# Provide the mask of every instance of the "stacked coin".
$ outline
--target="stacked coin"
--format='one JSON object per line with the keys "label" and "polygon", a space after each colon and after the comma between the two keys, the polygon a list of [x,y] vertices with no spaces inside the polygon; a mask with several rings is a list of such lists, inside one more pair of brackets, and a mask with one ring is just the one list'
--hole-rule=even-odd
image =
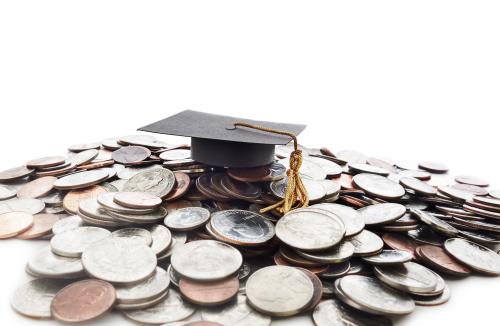
{"label": "stacked coin", "polygon": [[225,168],[209,166],[192,160],[189,145],[169,145],[148,135],[129,135],[101,141],[71,145],[67,156],[52,156],[31,160],[23,166],[0,172],[0,238],[46,239],[51,241],[28,260],[25,271],[37,279],[19,287],[12,299],[12,307],[21,314],[38,318],[53,318],[66,322],[86,321],[100,316],[113,308],[128,318],[142,324],[178,323],[185,325],[270,325],[272,317],[290,317],[300,313],[311,313],[316,325],[330,325],[333,319],[349,324],[391,325],[390,316],[407,315],[418,305],[444,304],[450,297],[450,291],[441,275],[465,277],[473,273],[500,275],[500,256],[492,250],[500,241],[500,191],[489,189],[489,183],[477,177],[462,175],[450,178],[448,166],[430,161],[423,161],[414,165],[381,157],[370,157],[356,151],[301,148],[304,157],[299,171],[310,201],[309,207],[297,208],[283,215],[278,209],[261,210],[284,199],[287,182],[288,157],[293,150],[291,146],[276,147],[276,160],[271,165],[252,168]]}

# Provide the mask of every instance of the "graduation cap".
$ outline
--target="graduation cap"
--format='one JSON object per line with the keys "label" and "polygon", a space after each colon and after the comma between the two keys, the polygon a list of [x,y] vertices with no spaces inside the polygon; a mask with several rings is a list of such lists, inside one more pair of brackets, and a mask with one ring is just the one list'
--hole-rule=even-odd
{"label": "graduation cap", "polygon": [[239,125],[235,126],[236,123],[240,123],[282,131],[297,135],[305,129],[306,125],[278,123],[244,119],[233,117],[212,114],[190,110],[186,110],[167,118],[137,129],[141,131],[180,136],[191,137],[191,155],[193,160],[210,165],[225,167],[234,167],[238,168],[262,166],[274,162],[274,155],[275,145],[287,145],[291,140],[290,136],[282,135],[267,131],[259,130],[246,126]]}

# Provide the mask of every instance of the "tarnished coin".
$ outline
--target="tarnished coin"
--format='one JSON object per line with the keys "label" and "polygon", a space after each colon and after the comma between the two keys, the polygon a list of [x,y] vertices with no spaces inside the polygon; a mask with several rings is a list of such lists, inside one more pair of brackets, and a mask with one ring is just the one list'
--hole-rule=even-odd
{"label": "tarnished coin", "polygon": [[186,231],[195,229],[203,225],[208,221],[210,217],[210,213],[207,209],[199,207],[186,207],[174,211],[167,215],[164,221],[165,225],[170,229],[176,231]]}
{"label": "tarnished coin", "polygon": [[434,230],[440,233],[442,233],[448,236],[455,236],[458,234],[459,230],[442,220],[436,217],[421,210],[414,209],[410,209],[410,213],[414,216],[420,221],[426,224]]}
{"label": "tarnished coin", "polygon": [[168,273],[163,269],[157,266],[154,274],[147,279],[137,284],[115,286],[118,303],[138,303],[150,300],[159,296],[168,290],[170,279]]}
{"label": "tarnished coin", "polygon": [[362,260],[370,264],[375,265],[391,265],[404,263],[412,260],[412,255],[406,251],[396,250],[382,250],[381,252],[375,255],[361,258]]}
{"label": "tarnished coin", "polygon": [[364,315],[357,310],[351,309],[336,299],[330,299],[322,302],[316,306],[312,316],[316,326],[344,326],[348,325],[371,326],[392,326],[391,320],[385,317],[369,315]]}
{"label": "tarnished coin", "polygon": [[85,171],[69,175],[61,178],[54,182],[54,187],[57,189],[70,190],[74,189],[78,189],[88,187],[99,183],[109,178],[109,172],[105,170],[92,170],[90,171]]}
{"label": "tarnished coin", "polygon": [[223,175],[221,179],[220,185],[225,192],[234,197],[244,200],[254,200],[259,197],[261,193],[261,189],[254,183],[244,182],[231,178],[227,175]]}
{"label": "tarnished coin", "polygon": [[187,149],[174,149],[172,150],[168,150],[161,153],[159,157],[163,160],[168,161],[176,160],[187,159],[191,158],[191,151]]}
{"label": "tarnished coin", "polygon": [[357,309],[367,312],[380,315],[404,315],[412,312],[415,307],[414,301],[407,295],[383,285],[380,281],[375,278],[357,275],[350,275],[342,277],[335,282],[335,291],[343,302]]}
{"label": "tarnished coin", "polygon": [[30,258],[27,265],[30,271],[40,276],[48,278],[66,278],[81,277],[84,271],[80,258],[72,258],[55,255],[52,251],[50,246],[45,246],[42,250],[38,251],[35,255]]}
{"label": "tarnished coin", "polygon": [[210,221],[213,231],[219,235],[228,242],[238,245],[257,245],[262,244],[272,239],[275,233],[275,229],[273,224],[262,216],[254,212],[242,210],[224,210],[213,214]]}
{"label": "tarnished coin", "polygon": [[16,190],[11,188],[7,186],[0,185],[0,201],[12,198],[16,196]]}
{"label": "tarnished coin", "polygon": [[116,193],[112,192],[106,192],[100,194],[97,198],[97,202],[107,211],[111,211],[119,213],[136,215],[147,214],[153,212],[155,208],[145,208],[147,209],[142,208],[140,209],[128,208],[120,205],[115,202],[114,199]]}
{"label": "tarnished coin", "polygon": [[116,162],[123,164],[131,164],[141,162],[151,156],[151,152],[148,148],[140,146],[127,146],[119,148],[112,153],[112,159]]}
{"label": "tarnished coin", "polygon": [[108,191],[104,187],[97,185],[83,189],[79,190],[73,190],[67,193],[64,198],[63,203],[64,208],[69,212],[76,214],[79,207],[79,203],[83,200],[90,198],[96,198],[102,193]]}
{"label": "tarnished coin", "polygon": [[381,198],[388,199],[397,199],[402,197],[406,193],[403,187],[397,183],[385,177],[373,174],[365,173],[361,173],[353,176],[353,183],[358,187],[363,190],[367,193]]}
{"label": "tarnished coin", "polygon": [[299,270],[291,267],[281,266],[268,266],[257,271],[251,275],[246,284],[246,292],[249,304],[257,310],[267,315],[284,317],[294,315],[304,310],[308,305],[313,297],[314,291],[314,287],[312,282],[306,274]]}
{"label": "tarnished coin", "polygon": [[357,173],[369,173],[378,175],[383,176],[388,176],[390,173],[390,171],[384,168],[379,167],[372,165],[364,163],[356,163],[352,162],[354,163],[348,163],[348,166],[351,171]]}
{"label": "tarnished coin", "polygon": [[59,291],[52,300],[51,307],[51,311],[54,318],[60,321],[69,323],[76,322],[82,322],[94,319],[102,315],[111,309],[115,302],[116,298],[116,293],[114,287],[110,284],[101,280],[89,279],[70,284]]}
{"label": "tarnished coin", "polygon": [[436,173],[440,174],[441,173],[445,173],[449,170],[447,166],[441,163],[430,161],[421,161],[423,162],[419,162],[418,167],[424,170],[428,171],[432,173]]}
{"label": "tarnished coin", "polygon": [[59,255],[67,257],[80,257],[85,248],[95,242],[102,240],[111,236],[111,232],[105,229],[96,227],[89,227],[85,226],[57,234],[51,239],[50,244],[53,252]]}
{"label": "tarnished coin", "polygon": [[113,237],[121,238],[125,238],[131,241],[135,242],[139,245],[143,245],[150,246],[152,243],[152,238],[151,234],[147,229],[128,227],[130,228],[125,228],[114,231],[112,234]]}
{"label": "tarnished coin", "polygon": [[352,257],[354,253],[354,247],[349,241],[344,241],[339,244],[325,251],[317,252],[304,252],[297,249],[297,254],[303,257],[312,261],[327,264],[337,264],[346,261]]}
{"label": "tarnished coin", "polygon": [[32,214],[37,214],[43,211],[45,207],[45,203],[38,199],[26,198],[18,199],[14,198],[12,199],[0,202],[0,214],[11,212],[24,212]]}
{"label": "tarnished coin", "polygon": [[382,240],[379,236],[372,232],[367,230],[363,230],[363,231],[346,241],[350,242],[354,247],[354,255],[359,256],[367,256],[375,254],[382,250],[384,244]]}
{"label": "tarnished coin", "polygon": [[28,161],[25,165],[29,168],[42,168],[55,166],[63,164],[65,162],[65,158],[61,156],[50,156],[48,157],[44,157]]}
{"label": "tarnished coin", "polygon": [[24,239],[31,239],[38,238],[51,233],[53,225],[59,220],[59,216],[55,214],[37,214],[33,216],[33,224],[30,228],[23,232],[17,235],[17,238]]}
{"label": "tarnished coin", "polygon": [[403,264],[387,266],[374,266],[374,274],[384,283],[396,289],[406,292],[417,294],[425,294],[434,290],[438,284],[438,280],[435,273],[423,266],[412,262],[407,262]]}
{"label": "tarnished coin", "polygon": [[267,180],[272,177],[272,170],[267,166],[260,166],[262,167],[248,168],[227,168],[227,174],[232,178],[244,182],[258,182],[262,181]]}
{"label": "tarnished coin", "polygon": [[6,213],[0,214],[0,239],[10,238],[22,233],[31,228],[33,224],[33,215],[29,213],[23,212],[10,212]]}
{"label": "tarnished coin", "polygon": [[213,281],[225,278],[238,271],[242,263],[242,257],[240,252],[230,245],[220,242],[212,240],[202,240],[198,241],[193,241],[175,248],[171,257],[171,263],[174,269],[182,276],[191,279],[201,281]]}
{"label": "tarnished coin", "polygon": [[153,194],[161,198],[169,194],[173,188],[175,183],[175,177],[172,171],[162,168],[154,168],[156,169],[147,170],[139,173],[129,179],[125,184],[123,190],[125,192],[144,192]]}
{"label": "tarnished coin", "polygon": [[364,220],[360,213],[352,208],[344,205],[331,203],[320,203],[309,206],[311,208],[315,208],[324,209],[336,215],[341,219],[345,226],[346,230],[345,236],[350,237],[361,232],[365,225]]}
{"label": "tarnished coin", "polygon": [[385,244],[389,247],[396,250],[400,250],[408,252],[414,257],[415,257],[415,251],[417,246],[414,242],[414,241],[400,234],[392,233],[387,233],[383,234],[382,238]]}
{"label": "tarnished coin", "polygon": [[49,318],[52,316],[51,311],[51,303],[54,297],[66,284],[66,283],[59,280],[45,279],[35,279],[19,287],[14,293],[10,302],[13,309],[20,314],[33,318]]}
{"label": "tarnished coin", "polygon": [[358,209],[359,214],[360,213],[364,220],[365,225],[379,225],[390,224],[398,219],[404,215],[406,211],[406,207],[400,204],[396,203],[383,203],[381,204],[371,205]]}
{"label": "tarnished coin", "polygon": [[163,301],[152,307],[146,309],[132,310],[128,310],[123,312],[126,317],[139,323],[148,324],[160,324],[169,323],[182,320],[192,315],[195,311],[195,307],[188,303],[183,301],[179,293],[171,289],[170,289],[164,301]]}
{"label": "tarnished coin", "polygon": [[276,225],[276,235],[281,241],[294,248],[306,251],[318,251],[330,248],[340,242],[345,234],[345,227],[342,221],[337,216],[323,210],[307,209],[296,209],[286,214],[280,219]]}
{"label": "tarnished coin", "polygon": [[26,166],[21,166],[19,167],[11,168],[0,172],[0,181],[10,181],[26,177],[31,175],[35,173],[34,169],[27,168]]}
{"label": "tarnished coin", "polygon": [[424,245],[417,248],[419,255],[419,257],[423,259],[427,265],[433,267],[434,269],[447,274],[455,276],[466,276],[471,273],[470,269],[460,263],[446,252],[443,248],[436,246],[428,245]]}
{"label": "tarnished coin", "polygon": [[27,183],[19,189],[18,188],[17,194],[18,198],[36,198],[44,196],[48,194],[54,187],[54,182],[58,179],[55,177],[48,176],[46,177],[39,178]]}
{"label": "tarnished coin", "polygon": [[399,182],[403,187],[408,188],[420,194],[425,195],[431,196],[437,194],[437,189],[426,183],[418,179],[411,177],[403,177],[399,179]]}
{"label": "tarnished coin", "polygon": [[451,238],[444,243],[444,247],[447,252],[456,259],[470,268],[476,271],[488,274],[496,275],[500,275],[500,255],[485,247],[467,240],[458,238]]}
{"label": "tarnished coin", "polygon": [[55,234],[78,228],[78,227],[83,226],[83,222],[81,218],[76,215],[72,215],[74,216],[71,216],[59,219],[53,226],[52,229],[52,233]]}
{"label": "tarnished coin", "polygon": [[140,192],[119,192],[114,195],[114,202],[122,206],[130,208],[139,209],[151,209],[156,207],[160,205],[162,201],[159,197],[155,195],[150,193]]}
{"label": "tarnished coin", "polygon": [[239,287],[239,282],[237,276],[233,276],[222,280],[211,282],[200,282],[182,278],[179,283],[179,290],[185,299],[195,304],[206,306],[210,306],[223,304],[231,300],[237,295]]}

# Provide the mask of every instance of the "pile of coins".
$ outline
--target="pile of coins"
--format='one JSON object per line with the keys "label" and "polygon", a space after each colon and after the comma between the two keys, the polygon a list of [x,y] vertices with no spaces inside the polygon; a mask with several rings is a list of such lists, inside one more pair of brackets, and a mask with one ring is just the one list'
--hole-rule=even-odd
{"label": "pile of coins", "polygon": [[284,198],[287,181],[288,158],[293,148],[289,146],[277,146],[275,162],[267,166],[252,168],[223,168],[210,166],[194,161],[187,145],[171,145],[146,135],[131,135],[88,144],[73,145],[66,156],[52,156],[32,160],[19,167],[0,172],[0,238],[45,239],[48,243],[28,260],[25,271],[35,279],[19,287],[12,297],[11,306],[20,314],[34,318],[51,318],[65,322],[81,322],[98,318],[112,309],[141,324],[269,326],[273,318],[310,314],[316,325],[393,325],[390,317],[410,314],[417,305],[428,306],[446,303],[451,295],[445,277],[466,277],[472,274],[500,275],[500,256],[492,250],[500,241],[500,190],[490,190],[488,181],[470,176],[451,177],[446,166],[433,162],[422,162],[414,166],[384,158],[368,157],[356,151],[301,148],[303,157],[300,173],[310,201],[308,207],[298,208],[283,215],[278,209],[262,210]]}

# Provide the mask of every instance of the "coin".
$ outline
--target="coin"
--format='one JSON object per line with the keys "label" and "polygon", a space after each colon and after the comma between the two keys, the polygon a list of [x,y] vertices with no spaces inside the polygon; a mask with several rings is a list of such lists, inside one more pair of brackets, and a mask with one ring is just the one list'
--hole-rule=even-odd
{"label": "coin", "polygon": [[158,222],[163,219],[164,219],[167,214],[167,210],[163,207],[159,207],[158,209],[150,213],[136,214],[130,214],[120,213],[112,211],[108,211],[109,215],[113,217],[114,220],[116,220],[127,223],[145,224]]}
{"label": "coin", "polygon": [[93,243],[85,248],[82,255],[82,263],[87,273],[93,277],[114,283],[127,284],[138,282],[150,277],[155,271],[157,261],[156,256],[152,249],[145,245],[141,245],[131,239],[123,238],[109,237],[109,238]]}
{"label": "coin", "polygon": [[168,273],[163,269],[156,266],[155,273],[145,280],[139,283],[130,285],[123,285],[115,286],[116,290],[117,301],[119,304],[128,303],[141,303],[155,298],[161,295],[167,291],[170,281]]}
{"label": "coin", "polygon": [[309,206],[311,208],[324,209],[336,215],[341,219],[345,226],[346,230],[345,236],[350,237],[361,232],[365,225],[363,218],[359,212],[348,206],[343,205],[339,204],[329,203],[320,203]]}
{"label": "coin", "polygon": [[381,252],[375,255],[367,257],[363,257],[362,260],[373,265],[391,265],[404,263],[409,261],[412,259],[412,255],[406,251],[396,250],[382,250]]}
{"label": "coin", "polygon": [[32,214],[37,214],[43,211],[45,207],[45,203],[38,199],[25,198],[19,199],[12,199],[0,202],[0,214],[11,212],[24,212]]}
{"label": "coin", "polygon": [[342,167],[341,167],[336,163],[332,161],[322,158],[318,157],[308,156],[303,159],[311,162],[314,163],[322,168],[328,176],[330,176],[334,177],[338,176],[343,172]]}
{"label": "coin", "polygon": [[471,272],[468,268],[460,263],[446,252],[443,248],[435,246],[429,245],[424,245],[417,248],[420,257],[424,260],[426,264],[441,272],[451,275],[456,276],[468,276]]}
{"label": "coin", "polygon": [[150,246],[152,242],[152,238],[151,233],[147,230],[141,228],[137,228],[129,227],[130,228],[125,228],[114,231],[112,234],[113,237],[121,238],[125,238],[138,244],[139,245],[143,245]]}
{"label": "coin", "polygon": [[268,266],[257,271],[251,275],[246,284],[246,292],[248,301],[251,306],[257,310],[267,315],[283,317],[297,314],[307,307],[313,297],[314,291],[314,285],[307,275],[295,268],[283,266]]}
{"label": "coin", "polygon": [[60,321],[69,323],[72,322],[82,322],[94,319],[102,315],[111,309],[116,299],[116,295],[115,290],[111,284],[103,281],[90,279],[73,283],[65,287],[58,292],[53,299],[51,305],[51,311],[54,318]]}
{"label": "coin", "polygon": [[334,247],[322,252],[304,252],[299,250],[295,251],[301,256],[309,260],[325,264],[335,264],[340,263],[346,261],[352,257],[354,253],[355,248],[349,241],[344,241]]}
{"label": "coin", "polygon": [[363,154],[359,152],[354,150],[350,150],[346,149],[347,150],[342,150],[335,153],[335,157],[349,163],[366,163],[367,157]]}
{"label": "coin", "polygon": [[191,158],[191,151],[187,149],[175,149],[171,150],[168,150],[160,154],[160,159],[167,161],[178,160],[187,159]]}
{"label": "coin", "polygon": [[33,223],[33,215],[29,213],[23,212],[8,212],[6,213],[0,214],[0,239],[4,239],[13,237],[24,232],[32,227]]}
{"label": "coin", "polygon": [[112,153],[112,159],[116,162],[123,164],[137,163],[145,160],[151,155],[151,151],[145,147],[139,146],[127,146],[119,148]]}
{"label": "coin", "polygon": [[51,239],[50,244],[53,252],[59,255],[67,257],[80,257],[85,248],[91,244],[100,240],[110,237],[111,233],[107,230],[102,228],[85,226],[57,234]]}
{"label": "coin", "polygon": [[482,187],[487,187],[489,186],[489,182],[483,179],[472,176],[466,175],[459,175],[455,177],[455,181],[461,184],[465,184]]}
{"label": "coin", "polygon": [[429,196],[437,194],[437,189],[422,181],[418,179],[411,177],[403,177],[399,179],[399,182],[403,187],[408,188],[420,194]]}
{"label": "coin", "polygon": [[17,289],[12,297],[10,302],[13,309],[17,312],[23,315],[34,318],[48,318],[52,317],[50,307],[54,296],[67,284],[58,280],[44,279],[36,279],[24,284]]}
{"label": "coin", "polygon": [[361,173],[353,176],[353,182],[355,185],[369,194],[382,198],[387,199],[397,199],[402,197],[405,193],[404,188],[397,183],[385,177],[377,175],[365,173]]}
{"label": "coin", "polygon": [[86,171],[80,172],[63,177],[54,182],[54,187],[57,189],[70,190],[83,188],[91,186],[99,183],[109,178],[109,173],[104,170],[93,170],[91,171]]}
{"label": "coin", "polygon": [[[303,160],[301,166],[300,164],[299,174],[303,177],[307,179],[318,180],[322,180],[326,178],[327,174],[325,170],[318,164],[312,161],[304,160]],[[287,168],[287,170],[290,168],[288,159],[282,159],[277,162],[283,165]]]}
{"label": "coin", "polygon": [[232,178],[244,182],[258,182],[269,179],[271,177],[272,173],[271,169],[267,166],[260,166],[262,167],[248,168],[228,168],[226,172]]}
{"label": "coin", "polygon": [[420,221],[426,224],[436,231],[444,234],[448,236],[455,236],[458,234],[458,230],[454,227],[436,217],[421,210],[414,209],[410,209],[410,213],[414,216]]}
{"label": "coin", "polygon": [[438,194],[443,194],[449,198],[450,198],[457,201],[462,202],[469,200],[473,200],[471,199],[475,196],[469,192],[457,189],[452,187],[446,186],[438,186]]}
{"label": "coin", "polygon": [[92,198],[96,198],[102,193],[106,192],[106,189],[99,185],[95,185],[84,189],[77,190],[73,190],[67,193],[64,198],[63,203],[64,208],[68,211],[74,214],[78,211],[79,203],[85,199]]}
{"label": "coin", "polygon": [[175,188],[171,190],[169,194],[165,197],[164,198],[165,201],[172,201],[182,197],[185,193],[186,194],[189,189],[190,183],[190,178],[188,174],[181,172],[174,172],[175,180]]}
{"label": "coin", "polygon": [[398,290],[415,294],[425,294],[435,289],[438,283],[438,280],[435,274],[427,268],[416,263],[411,262],[407,262],[399,265],[383,266],[374,266],[374,274],[384,283]]}
{"label": "coin", "polygon": [[[318,201],[323,198],[326,194],[326,190],[318,180],[302,179],[303,184],[307,192],[308,198],[311,202]],[[270,187],[273,194],[277,197],[283,199],[285,196],[288,179],[286,178],[279,180],[271,183]]]}
{"label": "coin", "polygon": [[312,316],[316,326],[339,326],[352,325],[375,326],[392,326],[391,320],[385,317],[369,315],[364,315],[360,312],[349,308],[337,299],[330,299],[322,302],[316,306]]}
{"label": "coin", "polygon": [[306,209],[296,209],[286,214],[280,219],[276,225],[276,235],[281,241],[294,248],[306,251],[319,251],[332,247],[341,241],[345,233],[345,227],[341,220],[335,215],[322,210]]}
{"label": "coin", "polygon": [[203,225],[207,222],[210,217],[210,213],[207,209],[199,207],[186,207],[174,211],[167,215],[164,221],[165,224],[169,229],[177,231],[186,231],[195,229]]}
{"label": "coin", "polygon": [[346,275],[351,269],[351,265],[349,261],[345,261],[345,262],[333,264],[329,265],[327,270],[321,273],[320,276],[323,279],[329,279],[333,278],[335,279],[342,276]]}
{"label": "coin", "polygon": [[24,239],[31,239],[38,238],[51,233],[53,225],[59,220],[58,216],[54,214],[37,214],[33,216],[33,224],[30,228],[23,232],[17,235],[17,238]]}
{"label": "coin", "polygon": [[314,309],[319,303],[322,299],[323,295],[323,286],[321,280],[315,274],[308,270],[303,268],[297,268],[301,271],[310,279],[313,285],[314,290],[313,292],[313,296],[310,301],[308,305],[305,309],[305,311],[309,311]]}
{"label": "coin", "polygon": [[103,208],[98,202],[96,198],[89,198],[81,201],[79,204],[78,214],[81,216],[88,217],[102,221],[111,222],[116,222]]}
{"label": "coin", "polygon": [[17,198],[36,198],[44,196],[48,194],[53,188],[54,184],[57,179],[56,177],[46,176],[48,177],[39,178],[27,183],[23,186],[17,191]]}
{"label": "coin", "polygon": [[447,166],[441,163],[430,161],[421,161],[423,162],[419,162],[418,167],[424,170],[428,171],[432,173],[436,173],[440,174],[441,173],[445,173],[449,170]]}
{"label": "coin", "polygon": [[416,305],[423,306],[433,306],[443,304],[450,300],[451,295],[451,291],[447,285],[445,285],[445,287],[442,293],[436,296],[425,296],[411,295],[412,299],[414,300]]}
{"label": "coin", "polygon": [[275,234],[275,229],[273,224],[262,216],[254,212],[242,210],[224,210],[213,214],[210,221],[213,231],[219,235],[228,242],[239,245],[243,245],[252,246],[262,244],[272,239]]}
{"label": "coin", "polygon": [[125,184],[122,191],[129,192],[144,192],[153,194],[161,198],[169,194],[173,188],[175,183],[175,177],[172,171],[162,168],[154,168],[156,169],[147,170],[139,173],[130,178]]}
{"label": "coin", "polygon": [[0,181],[10,181],[15,180],[29,176],[35,173],[35,169],[30,169],[25,166],[19,166],[21,167],[16,167],[5,170],[0,172]]}
{"label": "coin", "polygon": [[404,215],[406,211],[406,207],[400,204],[394,203],[381,203],[383,204],[378,204],[367,206],[358,210],[364,220],[365,225],[381,225],[390,224],[398,219]]}
{"label": "coin", "polygon": [[[219,323],[223,325],[237,325],[248,317],[254,311],[246,302],[246,297],[243,295],[238,295],[235,300],[223,306],[218,309],[214,308],[205,308],[201,310],[201,315],[202,319],[206,321],[210,321]],[[270,322],[270,317],[265,317]],[[264,316],[258,313],[258,315]],[[245,325],[241,323],[240,325]]]}
{"label": "coin", "polygon": [[323,267],[324,263],[320,262],[316,262],[303,257],[297,253],[298,252],[294,250],[289,247],[283,245],[281,246],[280,247],[279,252],[282,258],[292,265],[306,268],[313,267],[319,267],[317,266]]}
{"label": "coin", "polygon": [[485,196],[489,194],[487,188],[473,185],[457,183],[458,184],[454,184],[450,187],[463,191],[468,192],[474,195],[479,196]]}
{"label": "coin", "polygon": [[27,168],[41,168],[55,166],[62,164],[65,162],[65,158],[61,156],[50,156],[48,157],[44,157],[36,159],[31,160],[26,163]]}
{"label": "coin", "polygon": [[11,188],[7,186],[0,185],[0,201],[12,198],[16,196],[16,190]]}
{"label": "coin", "polygon": [[367,173],[374,174],[382,176],[388,176],[390,173],[390,171],[384,168],[379,167],[364,163],[357,163],[351,162],[353,163],[348,163],[349,170],[356,173]]}
{"label": "coin", "polygon": [[496,235],[468,231],[462,230],[459,232],[459,236],[478,243],[490,245],[495,244],[499,244],[500,242],[500,237]]}
{"label": "coin", "polygon": [[106,211],[110,211],[119,213],[135,215],[147,214],[153,212],[154,208],[139,209],[129,208],[122,206],[118,204],[114,201],[114,196],[117,194],[113,192],[104,192],[97,197],[97,201]]}
{"label": "coin", "polygon": [[230,195],[237,198],[244,200],[250,200],[255,199],[259,197],[261,193],[261,189],[253,183],[239,181],[231,178],[224,174],[221,179],[221,183],[220,184],[223,190]]}
{"label": "coin", "polygon": [[375,254],[382,250],[384,244],[382,240],[379,236],[372,232],[367,230],[363,230],[363,231],[346,241],[350,242],[354,247],[354,255],[359,256],[366,256]]}
{"label": "coin", "polygon": [[151,248],[157,256],[165,252],[172,243],[172,235],[170,231],[165,227],[161,225],[153,225],[148,229],[152,237],[152,241]]}
{"label": "coin", "polygon": [[83,226],[83,222],[79,216],[75,215],[71,216],[59,219],[53,226],[52,229],[52,233],[55,234],[63,232],[77,228],[81,226]]}
{"label": "coin", "polygon": [[73,155],[69,157],[69,161],[75,166],[77,166],[89,163],[93,160],[99,155],[99,151],[96,149],[89,149],[87,150],[81,151],[80,153]]}
{"label": "coin", "polygon": [[208,306],[224,304],[234,298],[238,292],[239,286],[238,277],[234,276],[222,280],[211,282],[200,282],[182,278],[179,283],[179,288],[183,297],[194,304]]}
{"label": "coin", "polygon": [[92,149],[99,149],[101,145],[101,143],[96,142],[94,143],[87,143],[75,144],[69,147],[68,150],[72,152],[80,152]]}
{"label": "coin", "polygon": [[467,240],[458,238],[450,238],[444,243],[444,247],[447,252],[456,259],[470,268],[476,271],[488,274],[496,275],[500,275],[500,256],[493,251],[483,246]]}
{"label": "coin", "polygon": [[413,311],[415,307],[414,301],[407,295],[383,285],[380,281],[375,278],[357,275],[347,275],[335,281],[335,292],[343,302],[357,309],[367,312],[380,315],[404,315]]}
{"label": "coin", "polygon": [[441,246],[444,242],[445,238],[432,230],[432,229],[424,225],[414,230],[408,231],[408,236],[414,240],[419,243],[425,244],[429,244],[435,246]]}
{"label": "coin", "polygon": [[160,205],[162,201],[161,198],[149,193],[139,192],[119,192],[114,195],[114,202],[122,206],[130,208],[141,209],[149,209],[154,208]]}
{"label": "coin", "polygon": [[167,290],[152,298],[145,301],[136,302],[132,303],[117,303],[115,307],[115,308],[123,311],[126,310],[131,310],[146,309],[154,306],[165,300],[168,294],[168,290]]}

